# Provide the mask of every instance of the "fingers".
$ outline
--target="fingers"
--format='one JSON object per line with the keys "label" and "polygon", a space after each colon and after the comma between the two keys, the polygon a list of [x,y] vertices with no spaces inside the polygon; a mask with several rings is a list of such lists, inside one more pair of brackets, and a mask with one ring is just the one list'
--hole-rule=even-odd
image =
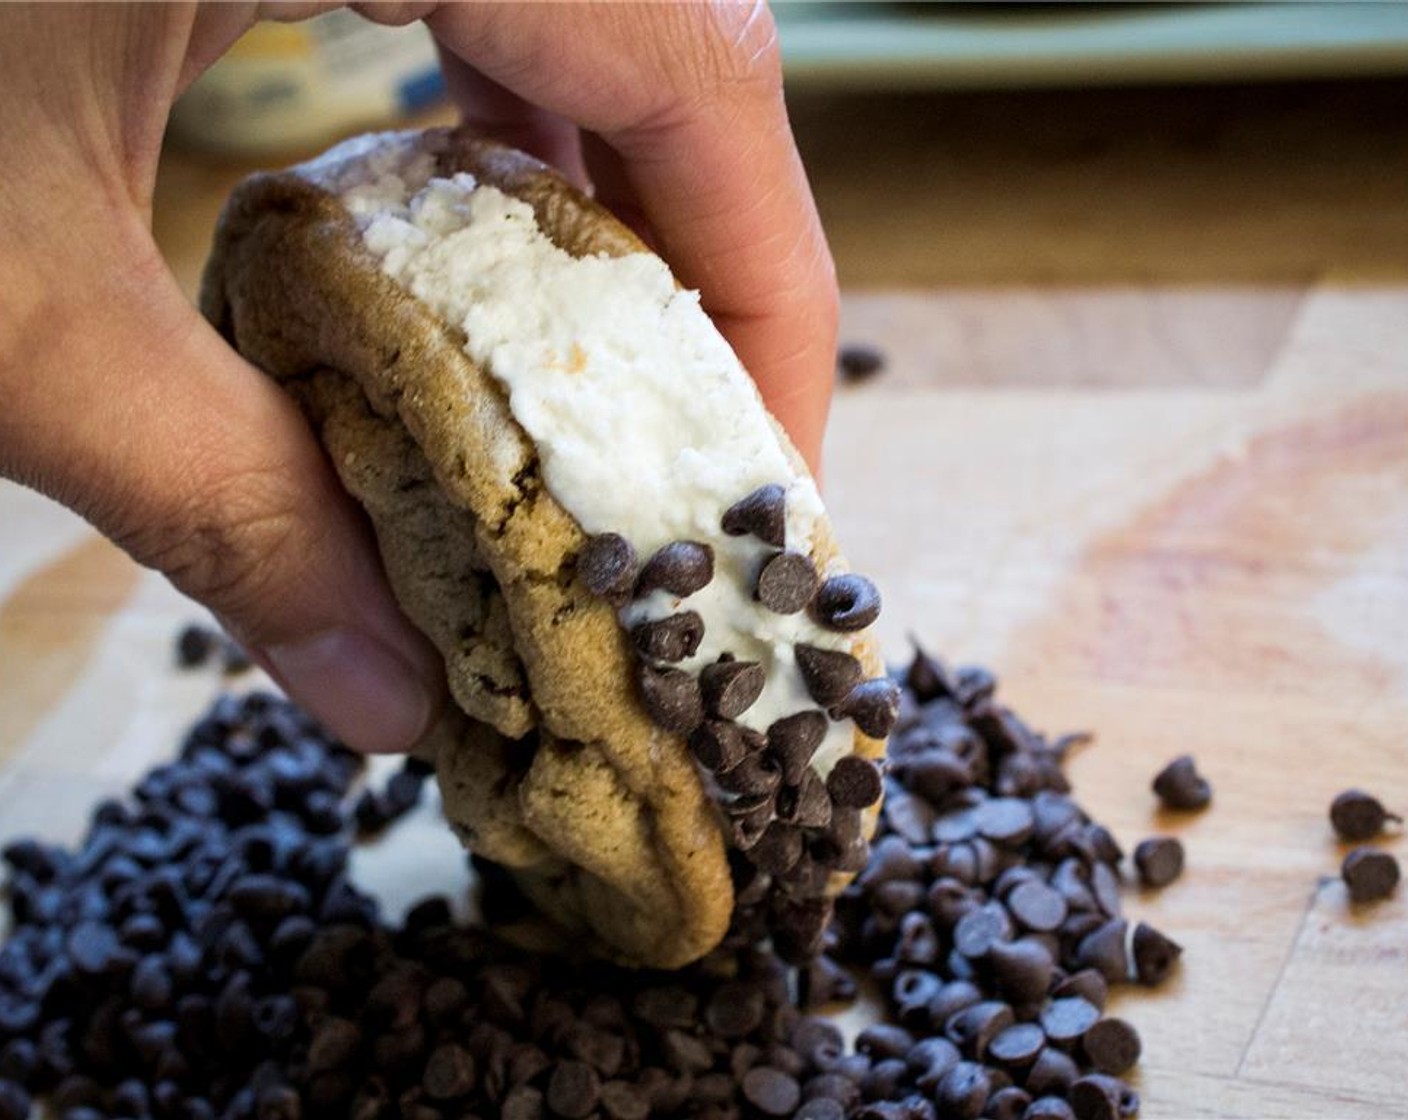
{"label": "fingers", "polygon": [[443,47],[513,94],[597,134],[616,160],[589,145],[587,154],[603,195],[625,204],[637,203],[654,241],[683,283],[701,290],[705,305],[755,378],[764,398],[813,467],[817,465],[833,379],[838,299],[833,265],[786,117],[774,28],[765,6],[719,5],[540,6],[443,5],[428,18]]}
{"label": "fingers", "polygon": [[[152,251],[146,265],[114,268],[99,258],[87,278],[72,275],[62,303],[38,295],[16,316],[6,355],[28,354],[27,365],[0,359],[0,385],[11,403],[0,422],[0,469],[70,504],[144,564],[164,572],[179,589],[206,604],[292,696],[352,746],[368,750],[407,750],[427,731],[441,700],[441,662],[423,637],[411,627],[391,598],[366,523],[341,487],[289,397],[232,352],[184,301]],[[31,292],[61,291],[39,276]]]}

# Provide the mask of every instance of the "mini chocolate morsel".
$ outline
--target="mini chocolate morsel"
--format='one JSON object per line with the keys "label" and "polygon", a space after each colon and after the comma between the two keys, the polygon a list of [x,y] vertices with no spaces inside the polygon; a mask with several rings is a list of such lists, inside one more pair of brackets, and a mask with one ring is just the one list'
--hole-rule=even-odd
{"label": "mini chocolate morsel", "polygon": [[1060,892],[1038,878],[1018,883],[1005,897],[1005,903],[1012,917],[1029,931],[1048,932],[1058,929],[1068,914],[1067,902]]}
{"label": "mini chocolate morsel", "polygon": [[1015,1004],[1034,1002],[1045,996],[1050,985],[1055,966],[1052,956],[1045,946],[1029,937],[1010,942],[996,941],[989,948],[986,958],[992,977],[1003,997]]}
{"label": "mini chocolate morsel", "polygon": [[825,737],[827,728],[826,716],[821,711],[805,710],[782,718],[769,725],[766,735],[769,750],[778,759],[785,781],[796,785]]}
{"label": "mini chocolate morsel", "polygon": [[1132,940],[1132,951],[1136,975],[1140,982],[1149,985],[1159,984],[1170,974],[1182,953],[1181,946],[1153,927],[1141,922],[1136,925]]}
{"label": "mini chocolate morsel", "polygon": [[755,846],[776,818],[775,807],[771,798],[749,808],[736,811],[730,806],[729,822],[729,834],[733,847],[740,851],[747,852]]}
{"label": "mini chocolate morsel", "polygon": [[473,1057],[462,1047],[454,1043],[444,1043],[431,1052],[422,1075],[422,1085],[427,1095],[436,1100],[450,1100],[465,1095],[474,1087],[475,1065]]}
{"label": "mini chocolate morsel", "polygon": [[829,577],[817,588],[812,604],[812,614],[822,626],[832,630],[847,632],[862,630],[875,622],[881,612],[881,598],[873,583],[864,577],[854,573],[844,573]]}
{"label": "mini chocolate morsel", "polygon": [[1006,1028],[990,1042],[987,1053],[989,1057],[1001,1065],[1010,1069],[1024,1068],[1034,1061],[1046,1044],[1046,1035],[1037,1023],[1025,1022],[1014,1024]]}
{"label": "mini chocolate morsel", "polygon": [[914,649],[914,656],[905,674],[905,687],[911,692],[918,703],[924,704],[932,700],[952,698],[954,694],[954,684],[947,666],[938,658],[926,652],[912,635],[910,639]]}
{"label": "mini chocolate morsel", "polygon": [[1099,971],[1092,969],[1082,969],[1068,975],[1052,987],[1051,994],[1053,999],[1081,997],[1103,1012],[1108,998],[1108,983]]}
{"label": "mini chocolate morsel", "polygon": [[1138,1109],[1138,1096],[1128,1085],[1114,1077],[1099,1073],[1092,1073],[1079,1078],[1070,1086],[1069,1100],[1077,1120],[1115,1120],[1134,1115]]}
{"label": "mini chocolate morsel", "polygon": [[1050,1095],[1065,1096],[1071,1083],[1081,1074],[1075,1061],[1069,1054],[1054,1046],[1047,1046],[1040,1054],[1028,1072],[1024,1084],[1028,1091],[1035,1097]]}
{"label": "mini chocolate morsel", "polygon": [[1176,880],[1184,868],[1184,847],[1178,839],[1171,837],[1152,837],[1139,842],[1134,851],[1133,860],[1141,882],[1145,887],[1160,888]]}
{"label": "mini chocolate morsel", "polygon": [[755,703],[762,692],[766,682],[765,672],[759,663],[733,660],[721,661],[703,667],[700,674],[700,685],[706,708],[712,716],[722,719],[735,719]]}
{"label": "mini chocolate morsel", "polygon": [[986,1103],[983,1115],[986,1120],[1022,1120],[1024,1114],[1031,1102],[1031,1096],[1024,1090],[1012,1084],[998,1090],[991,1095]]}
{"label": "mini chocolate morsel", "polygon": [[614,533],[602,533],[589,538],[578,557],[577,568],[588,590],[618,608],[624,606],[629,600],[635,583],[637,558],[633,546],[623,537]]}
{"label": "mini chocolate morsel", "polygon": [[806,554],[790,551],[780,551],[765,562],[759,573],[755,590],[755,598],[774,613],[786,615],[798,613],[810,603],[817,589],[818,577],[813,562]]}
{"label": "mini chocolate morsel", "polygon": [[991,1087],[989,1070],[981,1064],[973,1061],[962,1061],[947,1072],[939,1083],[936,1096],[942,1115],[953,1120],[977,1120],[981,1115]]}
{"label": "mini chocolate morsel", "polygon": [[884,352],[876,345],[860,343],[847,343],[840,347],[837,357],[837,370],[842,379],[851,383],[858,383],[868,380],[884,370],[887,362]]}
{"label": "mini chocolate morsel", "polygon": [[809,694],[820,706],[827,707],[840,703],[863,679],[863,671],[859,660],[846,651],[825,649],[804,643],[798,643],[794,648],[797,663]]}
{"label": "mini chocolate morsel", "polygon": [[698,681],[692,673],[679,669],[641,665],[639,671],[639,679],[643,703],[651,719],[664,730],[677,733],[688,733],[698,726],[704,719],[703,703]]}
{"label": "mini chocolate morsel", "polygon": [[1108,1017],[1099,1020],[1090,1027],[1081,1038],[1081,1047],[1089,1063],[1098,1071],[1106,1074],[1119,1075],[1131,1068],[1138,1060],[1141,1052],[1140,1036],[1133,1026],[1124,1020],[1114,1017]]}
{"label": "mini chocolate morsel", "polygon": [[964,915],[954,927],[953,936],[954,947],[965,957],[975,960],[986,955],[994,943],[1012,936],[1012,926],[1005,909],[998,903],[990,902],[982,905]]}
{"label": "mini chocolate morsel", "polygon": [[1387,811],[1379,800],[1362,790],[1348,789],[1336,796],[1330,807],[1329,814],[1333,828],[1341,839],[1350,842],[1360,842],[1372,839],[1379,835],[1387,822],[1402,823],[1403,817]]}
{"label": "mini chocolate morsel", "polygon": [[883,787],[879,769],[873,762],[855,755],[849,755],[836,762],[827,778],[827,789],[836,807],[862,809],[875,803],[880,798]]}
{"label": "mini chocolate morsel", "polygon": [[785,787],[779,791],[777,799],[777,811],[779,819],[803,828],[826,828],[830,823],[832,811],[832,802],[823,780],[812,770],[808,768],[803,773],[799,785]]}
{"label": "mini chocolate morsel", "polygon": [[996,843],[1011,847],[1019,846],[1031,836],[1034,825],[1034,816],[1030,803],[1023,799],[1007,797],[989,798],[977,808],[977,826],[979,834]]}
{"label": "mini chocolate morsel", "polygon": [[726,772],[741,763],[747,754],[744,739],[737,725],[723,720],[707,719],[689,735],[688,744],[697,762],[706,769],[715,772]]}
{"label": "mini chocolate morsel", "polygon": [[840,1101],[824,1096],[816,1096],[805,1101],[794,1115],[794,1120],[845,1120],[846,1112],[845,1108]]}
{"label": "mini chocolate morsel", "polygon": [[1129,958],[1126,942],[1128,924],[1123,918],[1113,918],[1087,934],[1079,943],[1074,960],[1078,968],[1095,968],[1111,983],[1121,983],[1129,978]]}
{"label": "mini chocolate morsel", "polygon": [[1054,1044],[1068,1046],[1075,1043],[1100,1017],[1100,1012],[1094,1005],[1079,997],[1069,997],[1053,1000],[1040,1012],[1039,1022],[1048,1039]]}
{"label": "mini chocolate morsel", "polygon": [[679,598],[685,598],[699,591],[712,580],[714,572],[713,550],[708,544],[694,541],[675,541],[663,546],[645,563],[636,582],[634,592],[636,598],[640,598],[658,589],[662,589]]}
{"label": "mini chocolate morsel", "polygon": [[610,1120],[647,1120],[650,1112],[650,1103],[640,1087],[623,1080],[613,1080],[602,1084],[600,1101],[603,1112]]}
{"label": "mini chocolate morsel", "polygon": [[1182,755],[1171,762],[1153,779],[1152,790],[1166,808],[1178,810],[1199,810],[1205,808],[1211,800],[1212,793],[1210,784],[1198,774],[1192,755]]}
{"label": "mini chocolate morsel", "polygon": [[796,828],[775,820],[767,828],[748,854],[750,860],[766,873],[776,876],[783,875],[797,864],[802,855],[804,841],[801,833]]}
{"label": "mini chocolate morsel", "polygon": [[208,661],[219,635],[207,627],[197,624],[187,624],[179,633],[176,645],[176,662],[178,667],[184,669],[193,669],[203,665]]}
{"label": "mini chocolate morsel", "polygon": [[1401,873],[1397,860],[1389,853],[1364,847],[1353,849],[1344,859],[1341,869],[1341,877],[1347,887],[1351,901],[1357,905],[1381,900],[1392,894],[1400,881]]}
{"label": "mini chocolate morsel", "polygon": [[756,1066],[744,1075],[741,1085],[742,1093],[747,1102],[763,1116],[772,1117],[788,1117],[796,1110],[801,1100],[801,1091],[796,1079],[780,1070],[769,1066]]}
{"label": "mini chocolate morsel", "polygon": [[762,486],[734,504],[723,515],[721,526],[726,535],[739,536],[751,534],[768,544],[781,549],[785,543],[786,513],[785,489],[776,483]]}
{"label": "mini chocolate morsel", "polygon": [[999,1001],[989,1000],[977,1003],[955,1014],[944,1025],[945,1036],[973,1058],[982,1059],[986,1054],[987,1048],[995,1037],[1014,1023],[1015,1019],[1011,1006]]}
{"label": "mini chocolate morsel", "polygon": [[567,1060],[558,1063],[553,1069],[547,1084],[545,1100],[548,1107],[554,1114],[567,1120],[585,1120],[597,1107],[600,1096],[600,1080],[596,1071],[586,1062]]}
{"label": "mini chocolate morsel", "polygon": [[1096,862],[1091,865],[1091,890],[1099,908],[1107,917],[1117,917],[1121,911],[1121,902],[1118,877],[1108,863]]}
{"label": "mini chocolate morsel", "polygon": [[651,621],[641,622],[631,629],[631,635],[634,645],[641,656],[656,661],[676,663],[694,655],[704,635],[704,622],[697,612],[690,610]]}
{"label": "mini chocolate morsel", "polygon": [[1043,1096],[1034,1100],[1023,1115],[1021,1120],[1075,1120],[1075,1114],[1070,1105],[1064,1097],[1052,1096]]}
{"label": "mini chocolate morsel", "polygon": [[833,719],[850,718],[864,734],[876,739],[882,739],[889,735],[896,721],[899,704],[899,690],[895,682],[887,678],[875,678],[861,683],[853,688],[842,701],[831,708],[830,713]]}

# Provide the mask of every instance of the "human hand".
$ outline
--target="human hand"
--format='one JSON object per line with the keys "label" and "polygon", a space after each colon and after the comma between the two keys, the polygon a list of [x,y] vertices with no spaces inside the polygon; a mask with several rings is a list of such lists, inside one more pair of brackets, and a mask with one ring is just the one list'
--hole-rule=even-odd
{"label": "human hand", "polygon": [[[325,5],[14,6],[0,13],[0,68],[9,94],[0,132],[8,173],[0,184],[0,388],[0,471],[72,506],[134,556],[207,605],[293,697],[353,746],[370,750],[405,750],[428,729],[444,694],[440,659],[394,604],[362,514],[345,494],[291,401],[226,346],[183,297],[150,236],[151,199],[162,133],[173,98],[259,17],[300,18]],[[470,125],[558,164],[644,232],[711,311],[805,456],[815,465],[832,381],[836,304],[834,274],[783,110],[771,22],[764,8],[653,6],[606,8],[422,4],[362,6],[365,15],[385,23],[425,18],[445,52],[452,90]]]}

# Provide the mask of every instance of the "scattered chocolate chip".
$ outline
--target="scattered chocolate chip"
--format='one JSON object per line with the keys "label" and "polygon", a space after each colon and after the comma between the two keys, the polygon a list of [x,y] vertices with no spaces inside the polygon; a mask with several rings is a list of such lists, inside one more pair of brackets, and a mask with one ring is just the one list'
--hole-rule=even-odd
{"label": "scattered chocolate chip", "polygon": [[996,1091],[988,1098],[984,1111],[985,1120],[1023,1120],[1024,1115],[1031,1102],[1031,1097],[1025,1090],[1013,1085],[1009,1085]]}
{"label": "scattered chocolate chip", "polygon": [[599,1075],[586,1062],[567,1060],[558,1063],[553,1069],[547,1083],[545,1101],[548,1107],[554,1114],[567,1120],[583,1120],[595,1110],[599,1102],[601,1089]]}
{"label": "scattered chocolate chip", "polygon": [[676,733],[688,733],[698,726],[704,719],[703,701],[698,681],[692,673],[679,669],[641,665],[639,679],[643,703],[651,719],[664,730]]}
{"label": "scattered chocolate chip", "polygon": [[995,943],[1011,936],[1012,926],[1005,910],[997,903],[987,903],[976,908],[963,915],[954,928],[953,935],[954,948],[964,956],[972,960],[984,957]]}
{"label": "scattered chocolate chip", "polygon": [[977,809],[977,829],[980,835],[1004,846],[1018,847],[1031,836],[1034,825],[1034,814],[1029,802],[1023,799],[1010,797],[998,797],[985,800]]}
{"label": "scattered chocolate chip", "polygon": [[741,1086],[744,1098],[761,1115],[771,1117],[788,1117],[796,1110],[801,1100],[801,1090],[795,1078],[780,1070],[767,1066],[756,1066],[744,1075]]}
{"label": "scattered chocolate chip", "polygon": [[1034,1061],[1046,1044],[1046,1036],[1041,1027],[1033,1022],[1011,1024],[993,1039],[988,1048],[988,1055],[1002,1066],[1011,1069],[1025,1068]]}
{"label": "scattered chocolate chip", "polygon": [[782,551],[773,555],[761,568],[755,590],[756,599],[774,613],[788,615],[800,612],[811,602],[818,586],[818,577],[811,559],[802,553],[790,551]]}
{"label": "scattered chocolate chip", "polygon": [[723,515],[721,526],[724,532],[731,536],[753,535],[770,545],[781,549],[785,543],[786,513],[785,489],[779,484],[768,484],[760,487],[730,507]]}
{"label": "scattered chocolate chip", "polygon": [[1184,847],[1178,839],[1171,837],[1154,837],[1141,841],[1135,848],[1133,858],[1141,883],[1146,887],[1160,888],[1169,884],[1179,877],[1184,867]]}
{"label": "scattered chocolate chip", "polygon": [[1402,823],[1403,817],[1387,811],[1378,799],[1359,789],[1349,789],[1337,795],[1331,805],[1329,813],[1332,826],[1341,839],[1350,842],[1360,842],[1372,839],[1381,833],[1388,822]]}
{"label": "scattered chocolate chip", "polygon": [[657,661],[676,663],[694,655],[704,635],[704,624],[700,615],[692,609],[652,621],[641,622],[632,628],[631,635],[634,645],[641,656]]}
{"label": "scattered chocolate chip", "polygon": [[1016,1004],[1021,1004],[1039,1001],[1047,992],[1054,974],[1055,962],[1048,948],[1032,938],[1023,938],[1013,942],[995,941],[989,946],[986,959],[994,981],[1004,998]]}
{"label": "scattered chocolate chip", "polygon": [[706,709],[712,715],[721,719],[736,719],[757,701],[766,683],[765,671],[759,663],[731,660],[717,662],[705,667],[700,673],[700,684]]}
{"label": "scattered chocolate chip", "polygon": [[1039,880],[1032,880],[1017,884],[1005,898],[1006,906],[1014,919],[1027,929],[1040,932],[1049,932],[1058,929],[1066,918],[1068,911],[1065,898],[1048,884]]}
{"label": "scattered chocolate chip", "polygon": [[855,755],[849,755],[837,760],[827,778],[827,790],[836,806],[840,807],[862,809],[874,804],[880,798],[883,788],[879,770],[873,762]]}
{"label": "scattered chocolate chip", "polygon": [[1183,755],[1170,762],[1155,778],[1152,785],[1153,791],[1166,808],[1178,810],[1199,810],[1205,808],[1211,800],[1212,793],[1210,784],[1198,774],[1192,755]]}
{"label": "scattered chocolate chip", "polygon": [[1036,1099],[1048,1095],[1065,1096],[1070,1086],[1080,1073],[1078,1065],[1070,1055],[1054,1046],[1048,1046],[1040,1054],[1027,1073],[1024,1086]]}
{"label": "scattered chocolate chip", "polygon": [[634,593],[638,599],[658,589],[662,589],[679,598],[685,598],[701,590],[712,580],[714,572],[713,550],[708,544],[694,541],[676,541],[663,546],[645,563],[636,582]]}
{"label": "scattered chocolate chip", "polygon": [[875,622],[881,612],[881,598],[873,583],[864,577],[853,573],[846,573],[828,577],[816,590],[812,605],[813,615],[822,626],[836,631],[847,632],[862,630]]}
{"label": "scattered chocolate chip", "polygon": [[1021,1120],[1075,1120],[1075,1114],[1070,1105],[1064,1097],[1052,1096],[1045,1096],[1034,1099],[1023,1115]]}
{"label": "scattered chocolate chip", "polygon": [[585,585],[590,592],[605,599],[618,609],[629,601],[635,583],[637,558],[634,549],[626,539],[616,533],[604,533],[590,537],[579,554],[577,567]]}
{"label": "scattered chocolate chip", "polygon": [[1092,968],[1100,972],[1109,983],[1121,983],[1129,977],[1129,958],[1126,946],[1127,923],[1124,919],[1114,918],[1101,924],[1080,940],[1075,956],[1075,963],[1078,968]]}
{"label": "scattered chocolate chip", "polygon": [[186,669],[197,668],[207,663],[218,639],[219,635],[205,626],[197,624],[189,624],[181,629],[176,642],[176,662],[179,668]]}
{"label": "scattered chocolate chip", "polygon": [[1081,969],[1067,976],[1051,988],[1051,995],[1054,1000],[1076,996],[1084,999],[1100,1010],[1104,1010],[1108,996],[1108,983],[1101,973],[1093,969]]}
{"label": "scattered chocolate chip", "polygon": [[899,690],[895,682],[887,678],[878,678],[863,682],[852,689],[842,701],[831,709],[831,716],[837,719],[850,718],[862,732],[871,738],[883,739],[890,733],[897,719],[899,703]]}
{"label": "scattered chocolate chip", "polygon": [[1132,951],[1135,973],[1139,981],[1147,985],[1156,985],[1163,982],[1172,971],[1182,953],[1182,947],[1151,926],[1141,922],[1136,926],[1132,939]]}
{"label": "scattered chocolate chip", "polygon": [[984,1000],[953,1015],[945,1024],[944,1029],[946,1037],[971,1057],[980,1060],[986,1056],[987,1049],[994,1038],[1013,1025],[1015,1019],[1011,1006],[1006,1003],[994,1000]]}
{"label": "scattered chocolate chip", "polygon": [[781,875],[791,870],[802,856],[803,846],[803,835],[795,828],[780,821],[773,821],[766,829],[748,853],[749,859],[762,870],[772,875]]}
{"label": "scattered chocolate chip", "polygon": [[829,707],[842,702],[862,680],[863,672],[860,662],[851,654],[842,650],[829,650],[800,642],[794,647],[797,663],[809,694],[820,706]]}
{"label": "scattered chocolate chip", "polygon": [[730,811],[752,810],[772,796],[781,784],[782,776],[780,766],[771,751],[748,754],[741,762],[716,776],[720,788],[728,793],[740,795],[744,802],[743,806],[730,805]]}
{"label": "scattered chocolate chip", "polygon": [[984,1065],[970,1061],[961,1061],[946,1073],[938,1085],[936,1097],[944,1116],[953,1120],[976,1120],[980,1117],[988,1097],[991,1085],[989,1071]]}
{"label": "scattered chocolate chip", "polygon": [[1141,1051],[1141,1040],[1136,1030],[1124,1020],[1113,1017],[1099,1019],[1081,1037],[1081,1047],[1089,1063],[1102,1073],[1120,1076],[1138,1061]]}
{"label": "scattered chocolate chip", "polygon": [[1069,997],[1051,1001],[1040,1013],[1039,1022],[1048,1039],[1057,1045],[1068,1046],[1078,1041],[1100,1017],[1100,1011],[1094,1005],[1079,997]]}
{"label": "scattered chocolate chip", "polygon": [[1138,1109],[1138,1096],[1128,1085],[1114,1077],[1095,1072],[1079,1078],[1070,1086],[1069,1100],[1077,1120],[1117,1120],[1134,1115]]}
{"label": "scattered chocolate chip", "polygon": [[874,345],[855,343],[842,345],[838,352],[837,366],[840,375],[846,382],[859,383],[868,380],[884,370],[887,363],[884,352]]}
{"label": "scattered chocolate chip", "polygon": [[1398,861],[1389,853],[1368,848],[1361,847],[1353,850],[1344,859],[1341,869],[1341,877],[1347,887],[1351,901],[1357,905],[1381,900],[1392,894],[1400,881],[1401,875]]}

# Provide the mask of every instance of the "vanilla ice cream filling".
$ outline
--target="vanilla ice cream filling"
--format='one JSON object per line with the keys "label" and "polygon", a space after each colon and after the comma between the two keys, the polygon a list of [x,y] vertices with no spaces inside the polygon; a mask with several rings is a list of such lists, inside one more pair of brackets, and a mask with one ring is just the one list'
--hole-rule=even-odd
{"label": "vanilla ice cream filling", "polygon": [[[725,510],[763,484],[780,483],[786,491],[786,545],[808,553],[824,509],[813,481],[793,468],[774,435],[750,377],[701,307],[698,292],[679,290],[665,264],[652,254],[574,258],[539,230],[531,206],[464,173],[437,178],[432,155],[419,150],[410,133],[352,140],[303,168],[304,175],[341,196],[383,272],[464,333],[466,353],[503,387],[514,417],[537,445],[544,481],[553,496],[589,534],[615,532],[630,542],[642,563],[663,545],[679,540],[705,541],[714,549],[715,579],[683,600],[661,590],[629,603],[619,614],[625,627],[692,609],[703,619],[704,635],[696,653],[677,667],[696,673],[725,653],[761,664],[767,675],[763,693],[737,720],[761,732],[781,717],[818,707],[805,686],[793,652],[798,642],[828,649],[849,649],[849,637],[823,629],[806,613],[774,614],[752,597],[758,570],[775,549],[752,536],[728,537],[719,524]],[[854,748],[851,723],[833,721],[811,764],[822,775]]]}

